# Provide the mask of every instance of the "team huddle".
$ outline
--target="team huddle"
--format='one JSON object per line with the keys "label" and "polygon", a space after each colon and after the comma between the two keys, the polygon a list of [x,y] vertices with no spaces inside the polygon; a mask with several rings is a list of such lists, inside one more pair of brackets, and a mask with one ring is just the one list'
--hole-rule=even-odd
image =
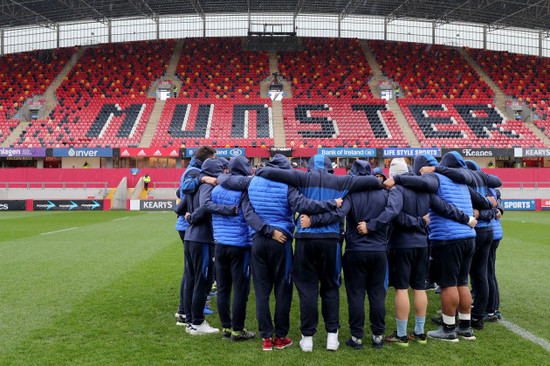
{"label": "team huddle", "polygon": [[[411,168],[402,157],[391,160],[388,179],[378,167],[372,171],[369,161],[356,160],[346,176],[334,175],[330,158],[317,154],[308,161],[308,171],[293,170],[287,157],[276,155],[263,167],[253,173],[248,159],[241,156],[230,159],[216,158],[213,147],[200,146],[180,180],[177,229],[184,245],[184,272],[181,284],[177,324],[193,335],[220,333],[205,320],[206,303],[215,278],[217,289],[217,308],[222,328],[222,337],[237,341],[255,338],[257,334],[244,328],[251,279],[253,278],[258,328],[263,350],[282,349],[293,343],[288,337],[293,286],[297,289],[300,302],[301,350],[311,353],[318,322],[318,296],[327,334],[326,349],[335,352],[339,346],[339,290],[343,270],[348,306],[350,337],[345,343],[356,350],[362,349],[365,323],[365,297],[368,296],[370,326],[373,347],[382,348],[385,342],[405,346],[411,341],[426,343],[428,338],[452,342],[475,339],[474,329],[483,331],[485,322],[500,319],[498,286],[495,275],[495,253],[502,237],[500,193],[496,188],[502,184],[498,177],[483,172],[474,161],[464,161],[456,151],[445,154],[439,163],[430,154],[417,155]],[[425,289],[434,281],[441,289],[441,316],[432,319],[440,329],[425,332],[424,327],[428,302]],[[385,337],[386,295],[388,285],[395,288],[396,331]],[[407,332],[410,307],[408,288],[413,290],[415,321],[413,332]],[[274,317],[269,309],[271,293],[275,298]]]}

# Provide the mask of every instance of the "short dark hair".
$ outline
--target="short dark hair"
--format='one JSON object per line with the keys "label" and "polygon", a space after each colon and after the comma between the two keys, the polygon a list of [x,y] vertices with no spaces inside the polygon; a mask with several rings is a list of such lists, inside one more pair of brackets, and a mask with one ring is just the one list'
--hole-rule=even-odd
{"label": "short dark hair", "polygon": [[216,152],[216,150],[210,146],[203,145],[198,148],[196,152],[196,158],[204,162],[205,160],[214,156]]}

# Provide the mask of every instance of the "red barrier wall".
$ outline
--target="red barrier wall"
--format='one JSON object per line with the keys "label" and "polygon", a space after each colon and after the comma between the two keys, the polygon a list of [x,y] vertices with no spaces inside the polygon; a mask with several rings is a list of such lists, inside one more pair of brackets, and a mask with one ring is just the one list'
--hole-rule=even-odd
{"label": "red barrier wall", "polygon": [[[107,182],[109,187],[116,187],[123,177],[128,177],[128,187],[134,187],[140,177],[149,174],[153,182],[179,182],[183,169],[141,169],[139,175],[133,177],[129,169],[47,169],[25,168],[16,168],[12,169],[0,169],[0,182],[35,182],[39,183],[46,182]],[[550,187],[550,168],[525,168],[521,169],[507,168],[497,168],[493,169],[483,169],[486,173],[498,175],[503,182],[532,182],[545,183]],[[345,169],[336,169],[336,174],[345,174]],[[384,170],[388,173],[388,169]]]}

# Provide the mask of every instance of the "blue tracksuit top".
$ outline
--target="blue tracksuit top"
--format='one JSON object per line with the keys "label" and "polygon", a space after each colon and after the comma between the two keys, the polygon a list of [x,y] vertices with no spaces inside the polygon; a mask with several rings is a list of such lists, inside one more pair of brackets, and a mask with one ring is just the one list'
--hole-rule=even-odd
{"label": "blue tracksuit top", "polygon": [[[495,217],[491,220],[491,222],[493,229],[494,235],[493,239],[495,240],[499,240],[503,238],[503,232],[502,228],[501,221]],[[501,197],[500,191],[497,189],[489,188],[491,195],[497,199],[497,207],[493,210],[498,210],[502,213],[503,213]]]}
{"label": "blue tracksuit top", "polygon": [[[308,163],[308,172],[293,170],[286,170],[267,168],[259,169],[255,174],[261,177],[280,182],[297,187],[304,196],[311,199],[319,201],[327,200],[344,197],[347,193],[364,190],[377,189],[381,189],[381,185],[379,180],[372,176],[365,176],[361,177],[353,176],[336,176],[330,173],[334,172],[329,158],[318,154],[312,157]],[[340,228],[338,222],[317,227],[306,228],[302,228],[299,222],[298,222],[295,238],[334,238],[338,239],[340,236]]]}
{"label": "blue tracksuit top", "polygon": [[[212,220],[214,239],[217,244],[244,247],[248,248],[252,246],[252,237],[250,233],[250,229],[245,219],[243,210],[239,208],[239,214],[228,216],[212,213]],[[211,197],[213,202],[218,205],[235,206],[240,206],[243,191],[230,190],[218,185],[212,191]],[[239,156],[232,159],[229,164],[229,169],[231,174],[237,176],[249,176],[252,172],[248,161],[244,156]]]}
{"label": "blue tracksuit top", "polygon": [[[186,231],[185,236],[185,241],[192,241],[204,243],[214,243],[211,214],[214,213],[224,215],[236,215],[236,210],[237,206],[229,205],[219,205],[214,203],[211,198],[211,194],[214,186],[207,184],[201,184],[196,192],[191,194],[186,194],[188,211],[192,214],[187,219],[189,226]],[[216,177],[222,173],[224,163],[219,158],[206,159],[202,166],[202,171],[201,175]]]}

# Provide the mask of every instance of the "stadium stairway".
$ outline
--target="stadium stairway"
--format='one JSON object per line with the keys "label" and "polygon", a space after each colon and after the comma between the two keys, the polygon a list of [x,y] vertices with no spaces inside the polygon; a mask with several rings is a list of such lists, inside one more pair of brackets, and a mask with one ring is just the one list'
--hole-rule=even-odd
{"label": "stadium stairway", "polygon": [[[283,109],[281,101],[272,101],[272,113],[273,133],[274,143],[275,147],[286,147],[286,138],[284,126]],[[270,73],[272,74],[279,71],[278,66],[278,60],[276,52],[269,52],[269,63]],[[291,88],[289,83],[283,83],[283,92],[288,98],[292,98]],[[271,80],[274,76],[269,76]]]}
{"label": "stadium stairway", "polygon": [[[492,79],[481,67],[472,57],[466,49],[462,48],[457,48],[459,52],[469,64],[477,73],[486,84],[494,91],[495,95],[494,103],[496,108],[504,115],[506,115],[506,108],[505,104],[506,100],[506,96],[504,93]],[[532,122],[524,122],[524,125],[528,127],[532,131],[534,135],[542,141],[546,146],[550,146],[550,139]]]}
{"label": "stadium stairway", "polygon": [[[373,76],[369,82],[369,86],[374,97],[379,98],[381,97],[379,92],[378,83],[381,81],[387,81],[387,77],[385,77],[367,41],[361,39],[360,44],[361,48],[369,64],[373,73]],[[421,147],[420,143],[407,120],[396,100],[391,100],[388,104],[396,119],[408,143],[412,147]]]}
{"label": "stadium stairway", "polygon": [[[150,146],[162,114],[162,112],[165,106],[165,101],[156,100],[152,111],[142,136],[139,147],[144,148]],[[177,85],[177,87],[181,90],[182,85],[175,75],[182,51],[184,42],[182,39],[176,41],[173,53],[163,79],[170,80]],[[151,98],[151,93],[156,90],[157,81],[150,86],[149,95]]]}

